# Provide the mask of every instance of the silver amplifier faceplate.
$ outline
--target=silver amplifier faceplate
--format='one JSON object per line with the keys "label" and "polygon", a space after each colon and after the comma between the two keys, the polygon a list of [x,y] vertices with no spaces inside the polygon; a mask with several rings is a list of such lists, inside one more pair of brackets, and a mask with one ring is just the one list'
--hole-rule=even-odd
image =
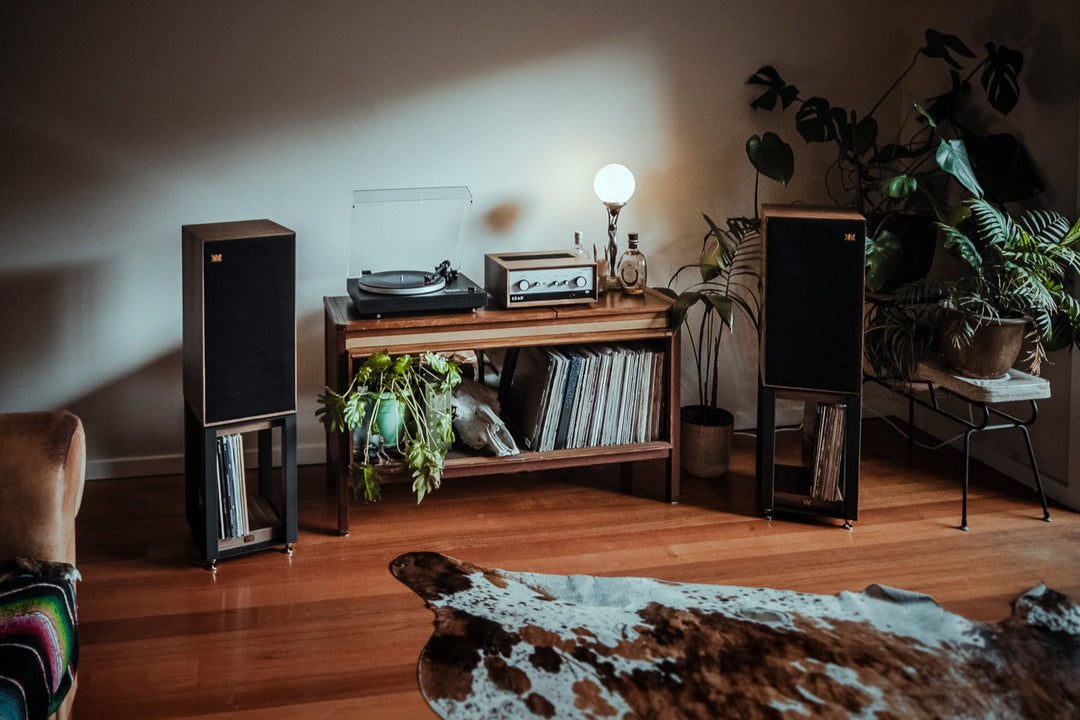
{"label": "silver amplifier faceplate", "polygon": [[597,298],[596,263],[584,260],[571,252],[554,251],[498,254],[485,255],[485,288],[490,295],[506,307],[594,302]]}

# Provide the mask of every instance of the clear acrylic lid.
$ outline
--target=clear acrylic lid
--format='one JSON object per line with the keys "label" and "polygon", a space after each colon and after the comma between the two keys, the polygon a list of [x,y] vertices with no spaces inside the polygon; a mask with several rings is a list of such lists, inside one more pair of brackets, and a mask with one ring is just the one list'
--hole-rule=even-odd
{"label": "clear acrylic lid", "polygon": [[429,271],[447,259],[454,269],[460,266],[467,223],[473,200],[469,189],[464,186],[362,190],[354,191],[350,232],[350,255],[346,278],[359,278],[364,271],[418,270]]}

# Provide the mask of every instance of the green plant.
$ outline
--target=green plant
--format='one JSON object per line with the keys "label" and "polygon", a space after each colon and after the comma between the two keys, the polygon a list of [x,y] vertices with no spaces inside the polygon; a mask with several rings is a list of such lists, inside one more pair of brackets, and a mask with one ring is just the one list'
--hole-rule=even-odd
{"label": "green plant", "polygon": [[[709,228],[703,239],[698,261],[681,267],[674,273],[666,288],[659,289],[675,300],[671,310],[674,328],[685,327],[695,365],[700,406],[718,409],[718,393],[722,369],[719,362],[719,348],[726,331],[732,332],[737,311],[746,317],[757,331],[759,326],[761,290],[760,273],[762,257],[760,222],[757,218],[728,218],[726,228],[719,227],[708,215],[702,214]],[[696,271],[697,275],[680,293],[674,289],[683,273]],[[698,305],[702,310],[695,327],[689,326],[690,310]]]}
{"label": "green plant", "polygon": [[[976,59],[976,55],[956,36],[927,29],[924,46],[918,49],[908,65],[866,113],[840,107],[819,96],[803,97],[797,87],[787,83],[773,66],[762,66],[747,82],[766,89],[750,102],[751,108],[769,110],[796,105],[795,129],[807,143],[830,143],[836,148],[836,158],[825,173],[825,189],[835,202],[850,206],[867,217],[868,290],[879,290],[903,259],[905,238],[892,219],[899,214],[914,214],[954,224],[963,218],[949,202],[950,179],[954,179],[973,195],[985,195],[997,202],[1027,199],[1043,189],[1020,142],[1012,134],[982,135],[975,127],[971,82],[977,74],[988,105],[1001,114],[1008,115],[1020,97],[1019,76],[1024,63],[1021,52],[989,42],[981,59],[965,71],[961,59]],[[942,85],[926,101],[915,104],[893,139],[881,139],[876,114],[923,58],[940,63]],[[790,147],[777,135],[767,132],[758,144],[767,151],[749,154],[757,171],[775,179],[790,178],[793,171]]]}
{"label": "green plant", "polygon": [[959,312],[961,317],[942,341],[961,346],[969,343],[977,327],[985,321],[1006,318],[1031,320],[1033,330],[1030,336],[1033,346],[1029,364],[1036,372],[1047,351],[1067,347],[1080,343],[1080,302],[1068,286],[1070,274],[1080,271],[1080,255],[1074,247],[1080,239],[1080,221],[1073,224],[1057,212],[1037,210],[1025,212],[1015,219],[983,199],[974,198],[964,203],[971,209],[970,231],[939,222],[945,238],[945,247],[964,262],[969,272],[940,284],[943,305]]}
{"label": "green plant", "polygon": [[932,334],[946,311],[957,315],[953,322],[944,323],[938,342],[961,347],[968,345],[981,324],[1002,319],[1028,319],[1031,323],[1029,356],[1025,359],[1029,370],[1038,375],[1046,352],[1080,344],[1080,302],[1070,285],[1069,276],[1080,270],[1080,253],[1076,252],[1080,236],[1080,221],[1073,224],[1056,212],[1037,210],[1024,212],[1015,219],[982,198],[973,198],[964,202],[972,217],[958,227],[939,222],[946,250],[961,260],[965,271],[955,278],[922,280],[903,287],[893,299],[875,304],[870,313],[866,335],[867,359],[877,372],[900,377],[908,377],[918,360],[926,357],[933,345]]}
{"label": "green plant", "polygon": [[350,478],[354,493],[372,503],[381,497],[377,467],[390,459],[390,448],[385,447],[377,424],[380,408],[384,403],[394,402],[402,409],[403,421],[397,436],[396,452],[401,455],[413,478],[413,488],[419,504],[427,494],[440,487],[446,453],[453,440],[452,413],[447,403],[436,402],[440,398],[445,398],[461,380],[460,370],[457,364],[436,353],[393,357],[385,350],[368,357],[358,369],[344,392],[339,394],[328,388],[317,399],[320,406],[315,413],[329,432],[361,431],[359,437],[363,447],[357,449],[363,459],[350,464]]}
{"label": "green plant", "polygon": [[908,295],[913,286],[909,285],[901,288],[896,295],[888,298],[871,298],[868,306],[864,336],[864,359],[876,377],[906,379],[912,377],[919,363],[931,357],[937,345],[939,321],[937,304],[920,298],[917,294]]}

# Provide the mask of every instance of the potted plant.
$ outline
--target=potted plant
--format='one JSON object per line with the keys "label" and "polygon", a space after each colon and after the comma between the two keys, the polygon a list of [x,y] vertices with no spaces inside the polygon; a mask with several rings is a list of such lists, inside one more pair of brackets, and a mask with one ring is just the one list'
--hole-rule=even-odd
{"label": "potted plant", "polygon": [[947,364],[966,375],[979,378],[1001,377],[1015,364],[1025,338],[1031,347],[1025,359],[1026,368],[1037,376],[1047,352],[1080,344],[1080,302],[1070,284],[1070,276],[1080,269],[1080,255],[1076,247],[1080,237],[1080,221],[1072,225],[1061,215],[1051,211],[1027,211],[1014,218],[980,197],[964,201],[972,216],[960,226],[938,225],[945,238],[944,247],[961,261],[964,271],[955,278],[917,281],[904,287],[897,296],[871,310],[866,336],[867,358],[876,371],[896,377],[909,377],[918,361],[929,356],[936,345]]}
{"label": "potted plant", "polygon": [[877,378],[907,380],[913,376],[919,363],[930,358],[937,351],[939,332],[938,309],[935,299],[927,299],[920,280],[900,287],[895,294],[885,297],[869,297],[864,334],[864,357],[866,368]]}
{"label": "potted plant", "polygon": [[[971,211],[971,220],[962,226],[938,225],[945,237],[945,246],[964,263],[968,271],[959,277],[942,282],[939,287],[944,318],[941,346],[946,361],[953,367],[975,377],[998,377],[1013,366],[1026,332],[1031,344],[1026,365],[1036,375],[1047,351],[1072,346],[1080,342],[1080,302],[1069,285],[1072,273],[1080,271],[1080,256],[1075,247],[1080,238],[1080,221],[1072,225],[1057,212],[1036,210],[1024,212],[1015,219],[980,197],[965,202]],[[1003,342],[1011,349],[1003,353],[997,349]]]}
{"label": "potted plant", "polygon": [[[724,376],[719,362],[720,344],[727,333],[733,332],[736,315],[741,313],[758,331],[760,312],[760,273],[762,254],[759,218],[728,218],[726,228],[718,226],[708,215],[702,215],[708,226],[697,262],[682,266],[674,273],[666,288],[658,289],[675,300],[671,309],[673,326],[686,328],[698,385],[698,404],[681,407],[681,455],[683,469],[696,476],[709,478],[722,476],[728,470],[733,414],[719,406],[719,385]],[[684,272],[694,277],[680,292],[675,291]],[[694,323],[691,318],[694,307],[701,310]]]}
{"label": "potted plant", "polygon": [[418,504],[428,494],[440,486],[445,457],[453,440],[452,415],[449,399],[452,390],[461,380],[460,370],[456,363],[436,353],[393,357],[385,350],[368,357],[358,369],[344,392],[340,394],[328,388],[317,399],[320,406],[315,413],[328,431],[352,432],[358,444],[353,453],[359,458],[350,464],[350,479],[355,494],[370,502],[377,501],[381,497],[378,468],[398,456],[411,474]]}
{"label": "potted plant", "polygon": [[[795,128],[806,143],[832,143],[837,157],[824,176],[827,193],[839,204],[846,204],[867,217],[867,287],[870,292],[891,291],[904,281],[926,276],[937,241],[934,221],[959,222],[950,202],[950,179],[957,179],[969,192],[1000,202],[1028,199],[1043,189],[1021,143],[1011,134],[984,135],[973,127],[972,82],[977,75],[988,105],[1002,115],[1007,115],[1020,99],[1019,76],[1024,62],[1022,53],[988,41],[985,54],[972,67],[965,69],[961,62],[978,57],[958,37],[928,28],[925,45],[916,51],[909,65],[866,112],[844,109],[819,96],[804,98],[796,86],[788,84],[773,66],[762,66],[747,82],[766,89],[750,102],[751,108],[769,110],[796,105]],[[877,112],[923,58],[940,63],[943,91],[915,105],[894,139],[880,139]],[[761,173],[774,178],[779,151],[750,159]],[[777,136],[771,140],[775,147],[787,145]]]}

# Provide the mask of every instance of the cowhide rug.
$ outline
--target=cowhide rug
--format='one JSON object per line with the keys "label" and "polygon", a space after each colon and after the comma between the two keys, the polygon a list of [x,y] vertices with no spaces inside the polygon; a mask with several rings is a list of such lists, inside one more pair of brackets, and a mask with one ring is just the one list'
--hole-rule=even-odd
{"label": "cowhide rug", "polygon": [[435,613],[435,632],[421,654],[418,672],[421,689],[433,710],[444,718],[767,718],[840,717],[891,718],[1080,718],[1080,609],[1071,599],[1040,585],[1018,598],[1011,617],[997,624],[974,622],[944,610],[928,596],[876,585],[859,592],[825,596],[769,589],[670,583],[638,578],[541,575],[484,568],[435,553],[420,552],[401,555],[390,564],[394,575],[418,594]]}

